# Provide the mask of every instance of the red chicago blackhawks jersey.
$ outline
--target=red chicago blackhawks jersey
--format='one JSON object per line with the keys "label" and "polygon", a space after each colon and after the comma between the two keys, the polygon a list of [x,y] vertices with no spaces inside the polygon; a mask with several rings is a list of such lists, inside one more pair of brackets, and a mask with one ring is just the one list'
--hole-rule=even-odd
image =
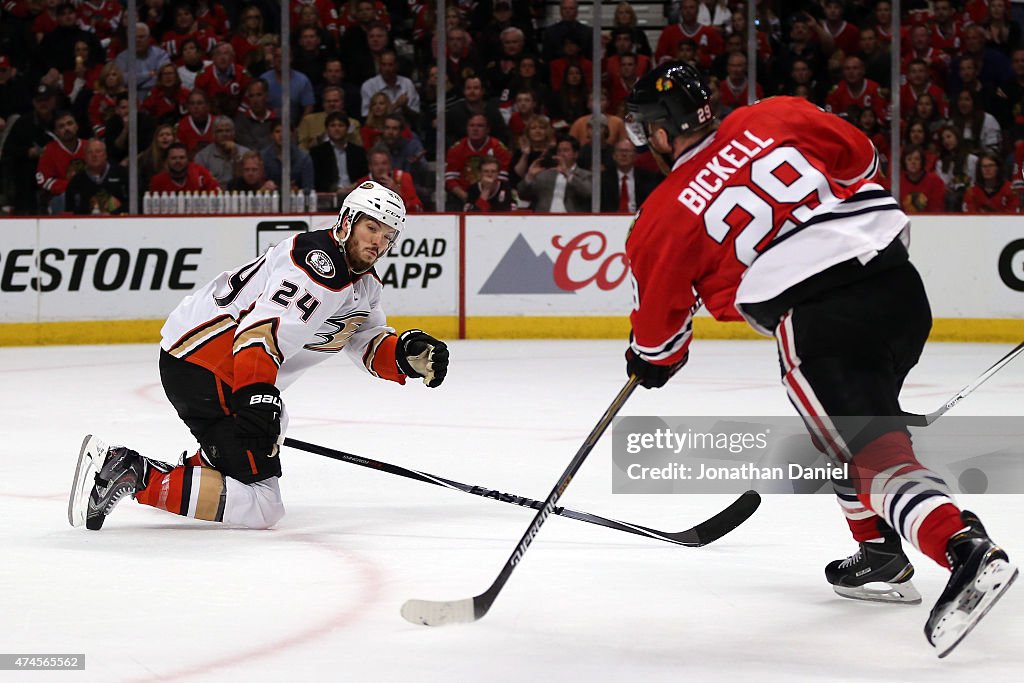
{"label": "red chicago blackhawks jersey", "polygon": [[186,33],[181,33],[176,30],[172,30],[165,32],[161,39],[161,47],[166,51],[173,61],[179,60],[183,44],[190,39],[194,39],[198,43],[200,51],[205,55],[210,53],[218,42],[218,37],[201,28],[194,32]]}
{"label": "red chicago blackhawks jersey", "polygon": [[70,180],[76,173],[84,168],[84,141],[80,139],[76,140],[75,146],[70,149],[66,147],[58,140],[54,139],[44,147],[37,166],[36,180],[39,187],[53,195],[59,195],[64,193]]}
{"label": "red chicago blackhawks jersey", "polygon": [[964,198],[964,210],[968,213],[980,213],[1013,214],[1018,213],[1020,209],[1020,202],[1017,194],[1013,191],[1009,182],[1004,182],[1002,186],[994,192],[990,193],[978,185],[971,186],[967,191]]}
{"label": "red chicago blackhawks jersey", "polygon": [[313,366],[344,350],[355,364],[371,374],[404,384],[405,377],[397,367],[394,351],[397,340],[381,306],[382,285],[374,271],[355,276],[349,270],[333,229],[304,233],[282,243],[234,271],[225,272],[178,304],[163,327],[161,349],[209,370],[234,389],[258,382],[272,383],[282,390]]}
{"label": "red chicago blackhawks jersey", "polygon": [[487,157],[494,157],[499,161],[500,167],[499,177],[503,180],[508,180],[507,173],[511,158],[511,154],[505,146],[496,138],[489,136],[479,148],[473,146],[467,138],[463,138],[448,150],[446,161],[445,183],[448,190],[458,187],[467,190],[471,185],[479,180],[479,168],[481,160]]}
{"label": "red chicago blackhawks jersey", "polygon": [[701,25],[692,33],[687,32],[680,24],[676,23],[665,27],[659,37],[655,53],[655,59],[658,64],[675,58],[680,42],[686,39],[693,40],[697,47],[697,58],[701,66],[705,69],[710,68],[713,58],[724,52],[724,41],[717,29],[710,26]]}
{"label": "red chicago blackhawks jersey", "polygon": [[75,3],[79,27],[94,33],[99,40],[112,38],[120,23],[122,9],[121,5],[113,0],[85,0]]}
{"label": "red chicago blackhawks jersey", "polygon": [[[719,87],[720,99],[722,106],[733,109],[747,105],[748,93],[748,82],[746,81],[738,87],[734,86],[729,78],[721,80]],[[755,100],[760,100],[763,96],[763,90],[760,84],[756,84]]]}
{"label": "red chicago blackhawks jersey", "polygon": [[844,80],[839,82],[826,97],[826,110],[844,117],[852,106],[873,110],[879,122],[885,122],[888,118],[888,108],[886,100],[882,97],[878,83],[869,79],[864,79],[858,92],[852,91],[848,82]]}
{"label": "red chicago blackhawks jersey", "polygon": [[290,4],[291,20],[291,27],[301,26],[301,12],[306,5],[314,8],[320,21],[321,26],[336,40],[339,34],[338,14],[332,0],[291,0]]}
{"label": "red chicago blackhawks jersey", "polygon": [[[682,154],[671,173],[641,206],[625,244],[634,283],[634,309],[631,314],[634,353],[655,364],[674,364],[686,353],[692,332],[691,311],[699,296],[716,320],[742,320],[742,304],[766,301],[827,268],[855,257],[866,261],[897,238],[908,224],[892,196],[873,180],[879,168],[876,150],[865,135],[848,123],[799,98],[775,97],[734,111],[721,124],[718,130]],[[763,335],[772,332],[750,322]]]}
{"label": "red chicago blackhawks jersey", "polygon": [[177,123],[176,134],[179,141],[186,145],[190,157],[203,146],[213,143],[213,116],[209,115],[203,124],[199,125],[191,115],[186,115]]}
{"label": "red chicago blackhawks jersey", "polygon": [[179,181],[173,178],[167,170],[154,175],[149,184],[149,191],[156,192],[214,191],[220,189],[219,184],[212,174],[206,168],[189,161],[185,176]]}
{"label": "red chicago blackhawks jersey", "polygon": [[229,116],[234,116],[245,92],[252,79],[240,64],[233,64],[229,73],[223,74],[219,73],[215,65],[211,63],[205,67],[196,78],[195,87],[205,92],[209,97],[211,101],[218,104],[221,110]]}

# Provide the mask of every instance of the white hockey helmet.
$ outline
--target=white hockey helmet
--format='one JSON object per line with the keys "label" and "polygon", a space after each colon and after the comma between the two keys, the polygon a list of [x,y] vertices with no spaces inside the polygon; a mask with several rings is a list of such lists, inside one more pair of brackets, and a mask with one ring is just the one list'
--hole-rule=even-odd
{"label": "white hockey helmet", "polygon": [[[397,242],[398,235],[404,227],[406,212],[404,201],[398,194],[374,181],[367,181],[362,183],[346,196],[334,227],[339,231],[339,239],[343,244],[351,233],[351,227],[360,216],[364,214],[395,230],[395,238],[391,243]],[[340,233],[347,214],[350,219],[344,233]]]}

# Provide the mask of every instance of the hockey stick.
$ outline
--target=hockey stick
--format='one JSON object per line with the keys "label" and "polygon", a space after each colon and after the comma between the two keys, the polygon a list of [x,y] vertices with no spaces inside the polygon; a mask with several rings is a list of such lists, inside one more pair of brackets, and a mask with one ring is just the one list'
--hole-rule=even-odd
{"label": "hockey stick", "polygon": [[[757,492],[748,491],[722,511],[702,523],[680,532],[668,532],[562,507],[553,508],[552,513],[565,517],[687,547],[702,547],[720,538],[741,524],[755,512],[761,502]],[[476,485],[469,485],[435,475],[355,455],[288,437],[284,441],[285,446],[368,468],[514,505],[540,510],[544,505],[541,501]]]}
{"label": "hockey stick", "polygon": [[639,381],[636,375],[632,375],[602,416],[559,479],[494,581],[484,592],[474,597],[451,601],[408,600],[401,607],[401,616],[411,623],[432,626],[471,622],[481,619],[488,611],[548,517],[553,511],[557,502],[616,414],[635,389]]}
{"label": "hockey stick", "polygon": [[1024,351],[1024,341],[991,366],[974,381],[961,389],[958,393],[936,410],[925,415],[909,413],[903,414],[907,425],[921,427],[930,425],[1009,363]]}

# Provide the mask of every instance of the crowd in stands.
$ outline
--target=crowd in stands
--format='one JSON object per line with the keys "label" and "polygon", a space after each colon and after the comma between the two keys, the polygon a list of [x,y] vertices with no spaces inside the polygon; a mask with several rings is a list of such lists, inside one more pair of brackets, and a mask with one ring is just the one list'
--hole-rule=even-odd
{"label": "crowd in stands", "polygon": [[[890,0],[765,0],[757,5],[756,53],[748,54],[746,3],[739,0],[673,0],[657,4],[661,25],[643,28],[631,3],[608,4],[601,46],[601,116],[592,117],[592,31],[575,0],[561,0],[555,20],[543,0],[451,0],[444,6],[447,52],[437,59],[436,5],[417,0],[289,0],[290,137],[281,127],[283,69],[279,1],[138,0],[138,25],[127,26],[125,4],[116,0],[0,0],[0,211],[7,214],[122,213],[128,209],[129,72],[136,74],[139,192],[302,190],[341,199],[359,183],[371,178],[401,193],[411,210],[589,212],[593,173],[599,173],[602,211],[634,212],[660,179],[659,163],[647,149],[635,149],[624,134],[625,99],[636,80],[659,62],[688,61],[707,73],[718,117],[747,105],[749,60],[756,60],[756,97],[783,95],[806,98],[863,130],[875,142],[886,168],[893,154],[900,158],[899,200],[907,212],[1018,213],[1024,185],[1024,49],[1021,26],[1008,0],[906,0],[902,6],[898,83],[891,79]],[[439,108],[444,115],[445,161],[440,169],[435,158]],[[284,138],[290,139],[290,188],[281,188]],[[440,63],[447,79],[445,102],[436,101]],[[435,174],[444,174],[444,197],[434,197]],[[600,136],[600,159],[593,159],[592,136]],[[894,126],[902,143],[897,151],[889,144]],[[892,100],[898,94],[901,116],[894,122]],[[128,30],[134,31],[135,53],[129,54]]]}

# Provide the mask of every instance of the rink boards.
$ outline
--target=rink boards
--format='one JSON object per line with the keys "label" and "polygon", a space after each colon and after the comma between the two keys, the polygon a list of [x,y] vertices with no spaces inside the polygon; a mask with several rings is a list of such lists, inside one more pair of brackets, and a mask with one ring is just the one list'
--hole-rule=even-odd
{"label": "rink boards", "polygon": [[[395,327],[423,326],[442,336],[468,338],[625,338],[633,298],[623,245],[633,217],[618,215],[419,214],[411,216],[399,242],[376,269],[386,289],[384,308]],[[249,261],[272,244],[303,230],[328,228],[335,215],[271,216],[7,219],[0,222],[0,344],[148,342],[156,339],[165,316],[184,296],[219,273]],[[914,218],[911,254],[926,283],[936,321],[933,340],[1018,342],[1024,335],[1024,225],[1018,217],[939,216]],[[707,338],[755,338],[755,334],[743,323],[717,323],[703,313],[695,322],[695,335]]]}

